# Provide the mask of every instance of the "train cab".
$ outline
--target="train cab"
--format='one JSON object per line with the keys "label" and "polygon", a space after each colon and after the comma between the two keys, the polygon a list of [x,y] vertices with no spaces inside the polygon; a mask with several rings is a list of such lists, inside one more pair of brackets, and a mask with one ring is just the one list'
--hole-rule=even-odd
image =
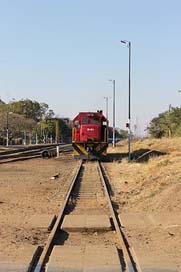
{"label": "train cab", "polygon": [[75,158],[86,159],[100,159],[106,156],[107,152],[108,142],[108,121],[102,113],[102,111],[99,111],[95,112],[81,112],[73,119],[72,126],[72,143],[74,150],[74,156]]}

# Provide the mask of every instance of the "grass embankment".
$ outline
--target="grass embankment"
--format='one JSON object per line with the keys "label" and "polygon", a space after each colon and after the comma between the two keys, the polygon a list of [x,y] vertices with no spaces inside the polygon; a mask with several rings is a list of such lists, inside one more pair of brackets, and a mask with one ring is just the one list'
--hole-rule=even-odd
{"label": "grass embankment", "polygon": [[[115,193],[115,201],[119,199],[119,203],[121,204],[121,209],[128,210],[128,209],[154,211],[180,211],[181,207],[181,138],[174,138],[170,139],[148,139],[133,141],[131,148],[133,155],[136,154],[135,159],[129,164],[125,155],[127,151],[127,141],[123,141],[117,144],[117,147],[114,149],[110,147],[109,150],[110,153],[123,153],[123,159],[115,161],[114,163],[107,166],[109,170]],[[146,156],[140,163],[138,157],[145,152],[144,151],[152,155],[150,156]],[[147,151],[149,151],[154,150],[153,154]]]}

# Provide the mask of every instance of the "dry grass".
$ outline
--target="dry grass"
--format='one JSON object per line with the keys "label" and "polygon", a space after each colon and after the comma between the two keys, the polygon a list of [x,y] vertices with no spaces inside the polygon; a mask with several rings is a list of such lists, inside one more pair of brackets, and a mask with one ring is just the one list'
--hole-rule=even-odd
{"label": "dry grass", "polygon": [[[115,201],[119,202],[122,208],[126,209],[145,210],[155,211],[156,210],[179,211],[181,207],[181,164],[181,138],[175,138],[171,139],[149,139],[134,141],[132,144],[132,152],[134,152],[143,149],[149,149],[168,153],[165,155],[152,157],[145,163],[137,163],[135,162],[129,163],[125,157],[121,162],[115,162],[112,164],[107,164],[116,194],[115,195]],[[109,152],[114,153],[122,153],[127,152],[127,142],[125,141],[119,143],[115,149],[109,147]]]}
{"label": "dry grass", "polygon": [[173,152],[179,150],[180,150],[181,153],[181,138],[179,137],[175,138],[167,139],[169,138],[157,139],[142,139],[134,142],[133,145],[133,149],[146,148],[157,150],[161,152],[166,152],[168,153]]}

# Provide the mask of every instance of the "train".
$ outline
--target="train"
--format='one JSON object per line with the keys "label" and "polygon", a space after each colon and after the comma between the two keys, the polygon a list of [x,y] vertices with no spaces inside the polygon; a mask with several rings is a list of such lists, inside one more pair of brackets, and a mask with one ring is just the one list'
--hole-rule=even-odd
{"label": "train", "polygon": [[108,120],[103,114],[101,110],[96,111],[98,112],[81,112],[73,119],[72,124],[72,144],[74,152],[74,159],[95,160],[105,160],[107,155],[108,141]]}

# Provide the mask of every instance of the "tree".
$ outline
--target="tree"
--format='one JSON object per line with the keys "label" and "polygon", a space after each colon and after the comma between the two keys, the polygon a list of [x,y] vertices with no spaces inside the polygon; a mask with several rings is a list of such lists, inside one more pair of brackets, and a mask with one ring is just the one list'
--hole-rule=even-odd
{"label": "tree", "polygon": [[181,136],[181,108],[176,107],[176,108],[173,107],[169,107],[169,110],[159,114],[158,117],[153,118],[150,123],[147,129],[149,133],[152,137],[158,138],[165,137],[177,136]]}
{"label": "tree", "polygon": [[[0,136],[4,140],[6,136],[7,120],[7,113],[9,117],[9,123],[8,125],[10,138],[29,138],[31,143],[31,139],[36,137],[34,136],[39,133],[39,139],[42,135],[41,130],[42,123],[45,122],[44,128],[46,133],[47,128],[51,135],[53,128],[52,124],[47,120],[54,117],[54,112],[49,107],[46,103],[40,103],[36,101],[33,101],[29,99],[23,99],[19,101],[11,101],[7,104],[0,99],[0,123],[1,127]],[[48,122],[48,127],[47,125]]]}
{"label": "tree", "polygon": [[5,102],[0,99],[0,104],[1,106],[6,104],[5,103]]}
{"label": "tree", "polygon": [[120,129],[119,133],[120,135],[121,140],[122,139],[126,139],[128,136],[128,131],[126,130]]}
{"label": "tree", "polygon": [[[6,142],[7,119],[7,115],[9,120],[8,124],[9,134],[9,138],[14,140],[18,138],[22,140],[23,139],[26,141],[27,138],[29,138],[29,143],[31,143],[31,140],[34,139],[34,143],[37,135],[39,141],[44,143],[53,141],[56,137],[55,128],[55,115],[52,109],[49,109],[49,106],[45,103],[40,103],[36,101],[33,101],[29,99],[22,99],[18,101],[11,101],[7,104],[0,99],[0,132],[1,144]],[[71,138],[71,127],[62,120],[58,118],[59,122],[60,132],[60,139],[66,142],[69,142]]]}
{"label": "tree", "polygon": [[[17,114],[11,112],[11,114],[5,111],[0,111],[0,126],[1,128],[0,133],[1,143],[5,142],[7,125],[8,125],[9,132],[9,136],[10,140],[13,139],[24,139],[25,135],[25,134],[30,136],[28,137],[31,138],[34,133],[35,135],[37,126],[36,121],[32,120],[34,119],[25,118],[24,116]],[[7,121],[8,118],[8,123]]]}
{"label": "tree", "polygon": [[11,111],[18,114],[23,115],[28,118],[32,119],[38,122],[39,121],[43,119],[49,118],[54,116],[54,114],[53,110],[49,109],[49,106],[45,103],[40,103],[36,101],[33,101],[29,99],[23,99],[19,101],[11,101],[7,106],[9,107],[9,111]]}

